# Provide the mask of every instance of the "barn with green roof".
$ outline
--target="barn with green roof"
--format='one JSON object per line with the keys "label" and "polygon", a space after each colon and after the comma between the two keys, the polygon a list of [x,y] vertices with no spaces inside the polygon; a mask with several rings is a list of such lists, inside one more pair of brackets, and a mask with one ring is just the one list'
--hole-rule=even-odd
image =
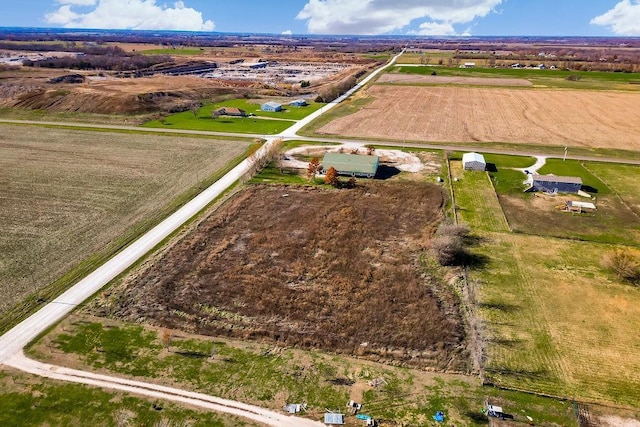
{"label": "barn with green roof", "polygon": [[379,164],[379,160],[378,156],[372,155],[347,154],[341,153],[326,153],[321,163],[322,169],[325,172],[332,167],[341,175],[373,178],[376,174]]}

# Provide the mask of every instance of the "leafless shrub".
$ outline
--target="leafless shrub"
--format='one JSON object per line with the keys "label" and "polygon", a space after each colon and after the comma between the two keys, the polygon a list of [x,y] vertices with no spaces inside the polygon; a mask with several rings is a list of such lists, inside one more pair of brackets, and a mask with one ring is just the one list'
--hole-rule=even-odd
{"label": "leafless shrub", "polygon": [[606,255],[604,259],[604,263],[605,267],[610,269],[622,280],[636,284],[640,281],[640,262],[637,257],[628,251],[618,249]]}
{"label": "leafless shrub", "polygon": [[430,246],[432,254],[439,264],[444,266],[448,266],[464,264],[464,261],[469,257],[465,245],[465,239],[469,236],[470,232],[469,228],[463,225],[449,224],[442,224],[439,228],[434,239],[431,242]]}

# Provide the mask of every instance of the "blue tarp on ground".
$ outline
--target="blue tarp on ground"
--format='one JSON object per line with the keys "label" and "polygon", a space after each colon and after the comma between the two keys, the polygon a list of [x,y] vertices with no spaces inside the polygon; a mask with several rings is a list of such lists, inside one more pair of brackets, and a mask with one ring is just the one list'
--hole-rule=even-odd
{"label": "blue tarp on ground", "polygon": [[433,417],[434,420],[441,423],[442,422],[444,422],[444,414],[442,411],[438,411]]}
{"label": "blue tarp on ground", "polygon": [[371,419],[373,417],[363,414],[360,414],[356,415],[356,417],[357,419],[366,421]]}

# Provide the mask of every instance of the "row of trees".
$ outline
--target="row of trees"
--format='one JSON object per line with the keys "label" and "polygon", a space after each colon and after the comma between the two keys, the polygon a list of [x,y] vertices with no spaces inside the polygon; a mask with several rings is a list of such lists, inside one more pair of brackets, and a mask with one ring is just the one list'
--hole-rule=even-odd
{"label": "row of trees", "polygon": [[320,90],[315,102],[331,102],[345,93],[357,84],[357,79],[353,76],[333,85],[328,86]]}
{"label": "row of trees", "polygon": [[31,67],[75,69],[82,70],[99,70],[122,71],[131,71],[143,69],[161,63],[172,62],[171,57],[162,55],[153,56],[141,55],[83,55],[76,57],[70,57],[50,58],[36,61],[24,60],[22,65]]}

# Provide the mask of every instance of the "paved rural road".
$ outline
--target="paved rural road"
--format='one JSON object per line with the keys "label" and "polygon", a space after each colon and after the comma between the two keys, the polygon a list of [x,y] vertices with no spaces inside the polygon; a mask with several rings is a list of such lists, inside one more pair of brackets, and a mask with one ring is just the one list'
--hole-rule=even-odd
{"label": "paved rural road", "polygon": [[[23,348],[45,330],[63,318],[79,304],[89,298],[117,276],[123,272],[191,218],[199,212],[248,172],[252,165],[252,160],[246,159],[228,173],[181,208],[83,279],[28,318],[0,337],[0,363],[31,373],[56,379],[129,391],[139,394],[194,404],[229,413],[242,416],[274,426],[320,426],[324,424],[305,419],[285,416],[279,413],[240,403],[142,382],[131,381],[45,364],[25,358]],[[267,141],[257,152],[256,158],[260,158],[268,153],[269,148],[282,136],[294,136],[297,130],[339,103],[396,60],[400,53],[390,63],[376,70],[366,79],[343,96],[321,110],[295,124],[280,135],[266,137]],[[140,130],[138,128],[125,126],[112,128]],[[105,126],[83,125],[82,127],[103,127]],[[239,134],[226,134],[234,137]],[[39,122],[22,122],[36,124]]]}

